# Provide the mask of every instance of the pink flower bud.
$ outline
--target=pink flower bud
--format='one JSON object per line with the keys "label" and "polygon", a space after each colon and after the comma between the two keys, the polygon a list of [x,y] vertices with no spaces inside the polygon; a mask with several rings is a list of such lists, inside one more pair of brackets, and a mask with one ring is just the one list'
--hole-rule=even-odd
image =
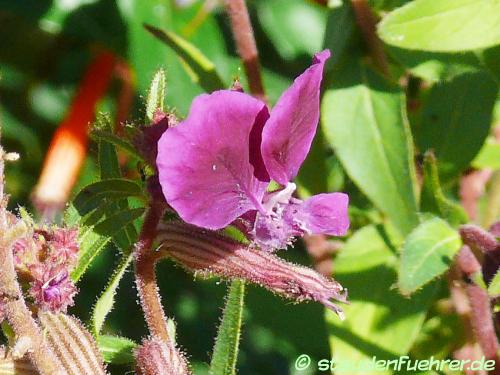
{"label": "pink flower bud", "polygon": [[187,375],[191,374],[188,368],[186,360],[183,354],[177,349],[172,341],[164,342],[157,338],[150,338],[152,339],[145,340],[141,346],[135,351],[135,355],[137,364],[137,373],[141,375],[157,374],[170,375]]}

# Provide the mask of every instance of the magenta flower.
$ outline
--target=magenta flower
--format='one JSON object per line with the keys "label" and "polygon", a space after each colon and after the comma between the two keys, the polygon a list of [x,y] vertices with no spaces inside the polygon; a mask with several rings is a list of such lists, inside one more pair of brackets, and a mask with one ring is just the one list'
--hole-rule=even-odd
{"label": "magenta flower", "polygon": [[[271,112],[264,103],[242,92],[227,90],[218,91],[208,95],[200,95],[194,100],[188,117],[177,126],[167,129],[159,140],[157,162],[160,183],[166,200],[187,223],[213,230],[224,228],[237,220],[248,228],[247,233],[254,244],[266,250],[284,248],[296,237],[306,233],[315,234],[344,235],[349,227],[349,221],[347,213],[348,195],[341,193],[319,194],[304,201],[291,197],[297,186],[292,182],[309,151],[319,120],[320,87],[324,65],[330,54],[326,49],[314,57],[313,63],[283,94]],[[271,193],[267,190],[272,179],[283,187]]]}
{"label": "magenta flower", "polygon": [[47,264],[41,263],[31,267],[31,274],[34,279],[31,283],[30,293],[39,307],[45,311],[57,312],[61,311],[65,312],[68,306],[73,305],[73,299],[77,292],[77,288],[70,279],[67,269],[61,265],[54,266]]}

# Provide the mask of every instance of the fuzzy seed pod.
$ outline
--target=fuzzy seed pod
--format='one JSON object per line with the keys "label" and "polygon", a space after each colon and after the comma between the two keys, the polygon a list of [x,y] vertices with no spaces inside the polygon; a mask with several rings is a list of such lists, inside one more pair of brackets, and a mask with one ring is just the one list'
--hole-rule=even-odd
{"label": "fuzzy seed pod", "polygon": [[56,314],[48,312],[43,312],[39,314],[40,322],[46,333],[48,342],[54,353],[61,363],[67,375],[102,375],[106,374],[103,360],[94,339],[79,320],[71,316],[62,313]]}

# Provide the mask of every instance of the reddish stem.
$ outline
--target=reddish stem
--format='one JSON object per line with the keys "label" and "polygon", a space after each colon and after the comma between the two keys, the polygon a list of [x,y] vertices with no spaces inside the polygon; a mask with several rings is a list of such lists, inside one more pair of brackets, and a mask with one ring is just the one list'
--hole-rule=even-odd
{"label": "reddish stem", "polygon": [[[499,345],[495,330],[493,316],[489,298],[486,291],[481,287],[473,283],[467,285],[466,290],[471,310],[470,320],[477,341],[482,349],[483,353],[487,359],[493,359],[499,364],[497,353]],[[479,263],[469,247],[465,244],[462,248],[457,259],[457,263],[463,273],[472,279],[474,275],[481,272],[481,267]]]}
{"label": "reddish stem", "polygon": [[164,341],[167,342],[169,338],[165,315],[162,307],[160,295],[158,289],[155,272],[155,267],[158,257],[151,251],[153,242],[157,232],[157,227],[164,213],[166,208],[164,204],[157,202],[152,202],[147,212],[141,232],[136,247],[135,254],[136,260],[135,267],[136,283],[141,304],[150,333]]}
{"label": "reddish stem", "polygon": [[226,9],[229,16],[232,30],[239,54],[243,62],[248,80],[250,91],[253,95],[266,102],[264,87],[262,81],[259,58],[253,31],[247,7],[244,0],[225,0]]}

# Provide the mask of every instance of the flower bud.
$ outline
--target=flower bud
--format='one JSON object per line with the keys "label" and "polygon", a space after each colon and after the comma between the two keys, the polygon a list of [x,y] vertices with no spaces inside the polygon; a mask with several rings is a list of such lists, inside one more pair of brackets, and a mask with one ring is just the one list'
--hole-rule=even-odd
{"label": "flower bud", "polygon": [[152,339],[145,340],[139,348],[135,351],[135,355],[137,364],[137,374],[142,375],[162,374],[165,375],[187,375],[191,374],[184,356],[176,347],[172,341],[164,342],[157,338],[150,338]]}

